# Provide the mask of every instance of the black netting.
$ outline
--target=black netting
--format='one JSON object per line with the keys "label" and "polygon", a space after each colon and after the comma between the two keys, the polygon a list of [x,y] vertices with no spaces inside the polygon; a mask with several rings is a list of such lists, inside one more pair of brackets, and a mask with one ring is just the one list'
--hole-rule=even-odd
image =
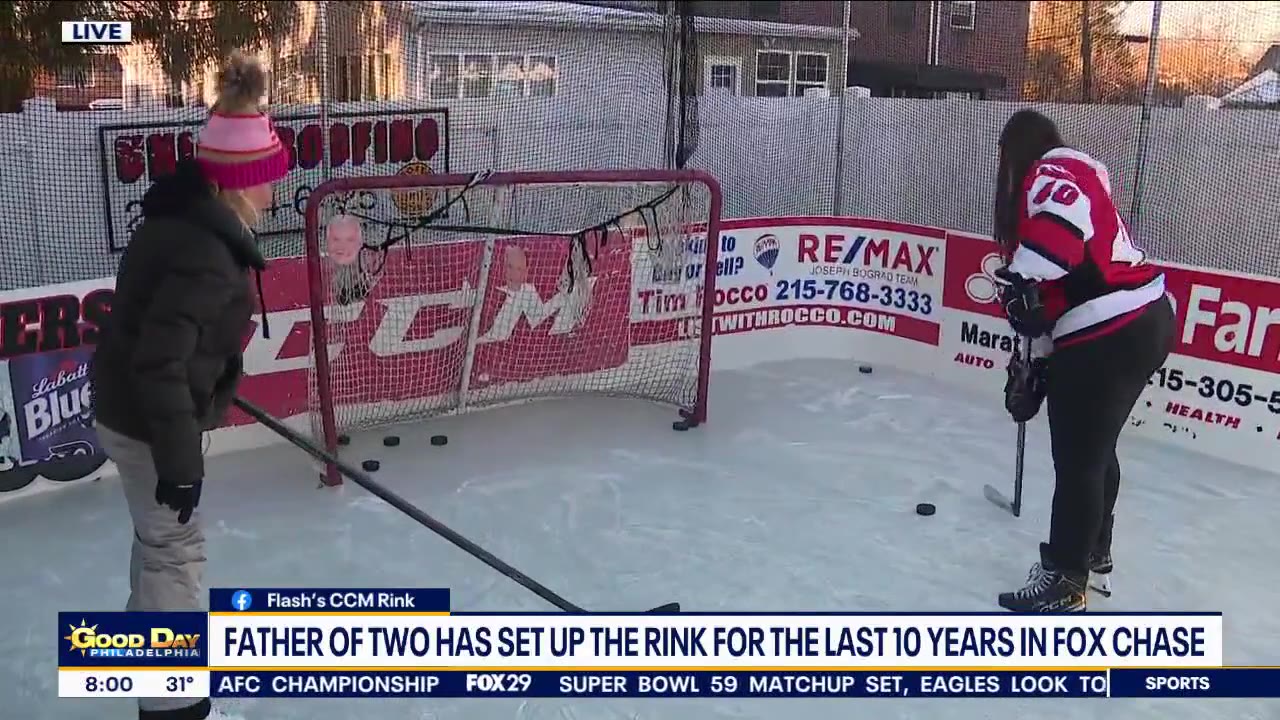
{"label": "black netting", "polygon": [[[109,276],[138,219],[138,201],[150,181],[187,155],[213,95],[214,62],[231,47],[250,47],[270,69],[268,105],[293,153],[295,168],[281,185],[261,229],[272,256],[301,255],[302,207],[312,188],[331,177],[449,172],[582,170],[679,167],[706,169],[723,179],[727,217],[840,213],[988,232],[997,133],[1012,110],[1031,102],[1059,121],[1070,139],[1109,165],[1140,240],[1160,259],[1266,274],[1280,275],[1280,213],[1275,212],[1280,158],[1280,4],[1273,2],[958,2],[734,3],[680,2],[473,2],[9,3],[0,18],[0,286],[9,289]],[[59,21],[91,16],[132,19],[135,44],[94,49],[60,44]]]}

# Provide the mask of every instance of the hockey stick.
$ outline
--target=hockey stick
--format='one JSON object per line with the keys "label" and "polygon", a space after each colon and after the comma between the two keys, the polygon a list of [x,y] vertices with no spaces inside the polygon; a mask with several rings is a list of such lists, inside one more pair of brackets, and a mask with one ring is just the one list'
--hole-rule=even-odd
{"label": "hockey stick", "polygon": [[[1015,462],[1014,491],[1012,502],[1004,494],[989,484],[984,486],[984,495],[991,502],[1007,510],[1015,517],[1020,517],[1023,485],[1026,431],[1026,422],[1018,422],[1017,427],[1017,438]],[[1031,340],[1025,337],[1021,339],[1019,350],[1024,363],[1030,363],[1031,353]]]}
{"label": "hockey stick", "polygon": [[[585,609],[570,602],[420,509],[374,480],[365,473],[351,466],[297,433],[257,406],[237,396],[234,401],[237,406],[260,423],[319,461],[332,464],[347,478],[438,535],[563,611],[571,613],[587,613]],[[667,603],[645,612],[652,613],[675,613],[680,611],[680,603]]]}

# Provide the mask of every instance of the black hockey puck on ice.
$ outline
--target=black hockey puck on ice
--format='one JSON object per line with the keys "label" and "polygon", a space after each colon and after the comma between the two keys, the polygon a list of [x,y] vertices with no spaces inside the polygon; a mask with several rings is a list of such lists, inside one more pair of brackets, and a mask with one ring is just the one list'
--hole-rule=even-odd
{"label": "black hockey puck on ice", "polygon": [[931,516],[935,514],[936,510],[935,506],[930,503],[919,503],[916,507],[916,514],[923,516]]}
{"label": "black hockey puck on ice", "polygon": [[430,440],[431,445],[436,446],[443,446],[447,444],[448,440],[447,435],[433,435]]}
{"label": "black hockey puck on ice", "polygon": [[350,436],[345,434],[340,434],[337,441],[339,446],[345,446],[349,445],[351,441]]}
{"label": "black hockey puck on ice", "polygon": [[375,472],[379,470],[380,466],[379,461],[370,459],[362,462],[362,467],[365,471],[370,472]]}
{"label": "black hockey puck on ice", "polygon": [[400,443],[400,437],[393,435],[388,435],[383,438],[383,442],[384,446],[389,447],[397,447]]}
{"label": "black hockey puck on ice", "polygon": [[859,371],[864,374],[868,374],[872,373],[872,367],[868,365],[860,366]]}

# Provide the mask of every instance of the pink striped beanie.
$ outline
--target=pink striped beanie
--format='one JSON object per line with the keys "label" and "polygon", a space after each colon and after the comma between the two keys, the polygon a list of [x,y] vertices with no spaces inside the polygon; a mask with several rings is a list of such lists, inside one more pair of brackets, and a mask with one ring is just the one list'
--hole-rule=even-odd
{"label": "pink striped beanie", "polygon": [[205,125],[199,132],[196,149],[196,158],[207,178],[223,189],[242,189],[278,181],[288,173],[289,155],[267,115],[260,111],[260,102],[265,92],[266,77],[257,59],[239,52],[233,54],[219,76],[219,96]]}

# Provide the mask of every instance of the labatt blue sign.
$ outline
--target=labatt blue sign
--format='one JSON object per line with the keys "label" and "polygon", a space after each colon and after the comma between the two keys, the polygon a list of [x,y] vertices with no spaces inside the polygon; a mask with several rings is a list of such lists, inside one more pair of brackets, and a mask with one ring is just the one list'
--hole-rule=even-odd
{"label": "labatt blue sign", "polygon": [[0,305],[0,397],[0,493],[26,487],[38,476],[60,483],[85,478],[104,464],[106,457],[97,446],[92,424],[93,419],[89,367],[93,343],[97,340],[100,324],[109,314],[111,290],[96,290],[82,297],[64,295],[16,301]]}

